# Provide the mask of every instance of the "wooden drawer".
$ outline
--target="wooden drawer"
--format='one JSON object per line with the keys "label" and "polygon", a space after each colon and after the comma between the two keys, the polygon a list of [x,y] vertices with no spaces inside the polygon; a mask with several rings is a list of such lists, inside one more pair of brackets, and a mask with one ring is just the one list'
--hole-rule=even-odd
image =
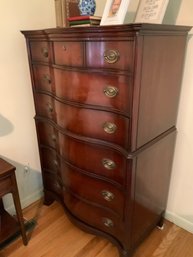
{"label": "wooden drawer", "polygon": [[11,176],[10,176],[6,178],[4,177],[3,176],[0,180],[0,197],[1,197],[9,192],[10,192],[10,191],[12,187]]}
{"label": "wooden drawer", "polygon": [[99,229],[120,239],[123,237],[123,224],[119,218],[117,218],[117,216],[106,210],[87,203],[82,201],[70,194],[66,192],[64,194],[64,202],[66,206],[73,215],[79,219],[92,227]]}
{"label": "wooden drawer", "polygon": [[36,90],[37,90],[48,92],[52,92],[52,81],[49,67],[48,66],[38,65],[33,65],[34,82],[34,86]]}
{"label": "wooden drawer", "polygon": [[124,205],[124,194],[113,185],[100,179],[93,178],[86,175],[78,171],[74,168],[72,166],[66,165],[64,164],[62,168],[62,177],[65,187],[70,189],[73,193],[79,196],[79,197],[108,208],[115,212],[119,217],[123,217]]}
{"label": "wooden drawer", "polygon": [[49,61],[49,55],[50,55],[49,51],[49,47],[48,42],[42,41],[36,41],[32,42],[31,40],[30,45],[30,49],[31,57],[32,61],[37,61],[44,62],[48,63]]}
{"label": "wooden drawer", "polygon": [[125,185],[126,172],[127,164],[127,160],[122,154],[115,150],[111,148],[94,144],[92,144],[82,141],[76,139],[72,137],[67,136],[61,133],[56,131],[50,124],[38,121],[36,121],[37,131],[40,145],[46,145],[55,148],[62,157],[68,162],[79,168],[88,172],[94,173],[107,178],[120,184]]}
{"label": "wooden drawer", "polygon": [[61,174],[60,169],[61,171],[61,167],[60,158],[59,158],[57,153],[56,150],[55,150],[41,146],[40,149],[41,161],[42,169],[50,170],[49,171],[55,174],[59,173],[60,174]]}
{"label": "wooden drawer", "polygon": [[52,97],[42,94],[36,94],[36,108],[38,116],[40,116],[55,120],[56,123],[62,128],[75,134],[87,137],[94,138],[111,142],[122,146],[123,147],[127,148],[130,134],[130,126],[129,119],[123,116],[109,112],[102,111],[83,108],[68,105],[52,99]]}
{"label": "wooden drawer", "polygon": [[87,42],[86,45],[86,64],[88,67],[97,68],[104,68],[111,69],[124,70],[133,71],[133,56],[134,46],[133,41],[99,41],[97,42]]}
{"label": "wooden drawer", "polygon": [[[115,186],[105,181],[87,176],[71,165],[68,164],[57,155],[56,151],[45,147],[41,147],[40,150],[42,165],[42,169],[47,170],[54,174],[58,174],[62,178],[63,184],[73,192],[83,198],[109,208],[119,215],[121,217],[123,216],[124,204],[124,193]],[[87,187],[84,187],[86,183]]]}
{"label": "wooden drawer", "polygon": [[120,111],[125,112],[127,116],[130,114],[132,93],[132,89],[129,77],[118,75],[109,75],[104,73],[103,75],[98,74],[94,73],[90,73],[67,71],[58,69],[54,69],[55,84],[58,86],[55,89],[56,95],[60,98],[85,104],[94,105]]}
{"label": "wooden drawer", "polygon": [[51,147],[55,149],[57,149],[58,144],[59,142],[58,135],[58,131],[53,126],[48,123],[47,123],[36,121],[37,134],[38,136],[39,143],[40,147],[42,145]]}
{"label": "wooden drawer", "polygon": [[35,101],[36,113],[38,116],[43,116],[41,117],[47,118],[51,120],[55,121],[55,108],[54,104],[55,104],[54,98],[53,98],[48,95],[44,94],[40,94],[36,93],[37,94],[34,94]]}
{"label": "wooden drawer", "polygon": [[54,60],[55,64],[59,65],[76,66],[82,66],[84,62],[84,50],[83,52],[84,46],[82,42],[54,42],[53,46],[54,50]]}

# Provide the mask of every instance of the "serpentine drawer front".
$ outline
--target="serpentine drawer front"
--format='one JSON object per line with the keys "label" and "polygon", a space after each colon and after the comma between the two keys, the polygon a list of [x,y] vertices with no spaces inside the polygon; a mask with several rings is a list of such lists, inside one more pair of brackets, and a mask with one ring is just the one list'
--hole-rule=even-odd
{"label": "serpentine drawer front", "polygon": [[49,49],[49,44],[47,42],[41,41],[36,42],[34,41],[35,42],[30,42],[30,45],[31,57],[33,61],[44,62],[48,62],[50,57],[49,54],[50,54]]}
{"label": "serpentine drawer front", "polygon": [[44,186],[44,203],[50,205],[55,199],[61,203],[73,222],[86,231],[105,237],[118,247],[121,257],[131,256],[138,243],[157,225],[163,223],[163,215],[166,207],[176,131],[176,123],[177,111],[187,35],[190,27],[144,24],[130,24],[115,26],[50,29],[23,32],[26,38],[36,113],[35,118]]}

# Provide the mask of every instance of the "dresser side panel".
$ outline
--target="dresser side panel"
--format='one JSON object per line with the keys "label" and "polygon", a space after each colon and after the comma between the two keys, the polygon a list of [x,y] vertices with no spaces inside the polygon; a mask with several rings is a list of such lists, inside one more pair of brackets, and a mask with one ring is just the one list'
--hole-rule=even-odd
{"label": "dresser side panel", "polygon": [[140,153],[137,157],[136,169],[135,176],[135,186],[134,207],[132,219],[132,244],[133,246],[139,243],[144,236],[158,223],[165,210],[167,202],[168,193],[170,181],[172,161],[173,161],[173,153],[175,144],[176,132],[174,131],[168,135]]}
{"label": "dresser side panel", "polygon": [[139,107],[138,127],[137,136],[137,149],[149,141],[153,139],[172,127],[175,126],[176,122],[177,113],[179,98],[183,67],[186,38],[183,36],[144,36],[143,59],[142,65],[141,84]]}

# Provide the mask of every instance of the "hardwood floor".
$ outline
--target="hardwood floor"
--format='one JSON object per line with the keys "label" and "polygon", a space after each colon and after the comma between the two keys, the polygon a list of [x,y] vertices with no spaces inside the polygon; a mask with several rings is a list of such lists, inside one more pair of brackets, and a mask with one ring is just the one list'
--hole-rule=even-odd
{"label": "hardwood floor", "polygon": [[[30,235],[30,240],[27,246],[23,246],[21,238],[18,239],[0,252],[0,257],[119,257],[117,249],[110,243],[104,239],[91,235],[80,230],[72,224],[65,215],[62,207],[56,202],[48,207],[43,205],[41,201],[32,205],[25,210],[24,211],[25,218],[29,219],[33,217],[37,220],[37,225]],[[162,231],[155,229],[151,234],[137,249],[133,257],[193,257],[193,234],[189,233],[173,224],[166,221],[164,230]]]}

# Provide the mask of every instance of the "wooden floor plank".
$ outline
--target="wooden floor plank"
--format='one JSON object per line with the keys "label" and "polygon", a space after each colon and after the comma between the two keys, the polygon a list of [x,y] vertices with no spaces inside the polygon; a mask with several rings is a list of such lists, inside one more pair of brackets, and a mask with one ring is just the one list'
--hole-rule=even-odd
{"label": "wooden floor plank", "polygon": [[[30,235],[30,240],[27,246],[23,246],[21,238],[19,238],[0,252],[0,257],[119,257],[119,255],[116,247],[106,240],[84,232],[72,224],[64,213],[63,209],[57,202],[48,207],[43,205],[41,201],[40,201],[27,208],[24,212],[24,216],[28,219],[35,218],[38,224]],[[138,247],[133,256],[134,257],[193,257],[193,234],[189,233],[173,224],[166,221],[164,230],[162,231],[154,229],[148,238]]]}

